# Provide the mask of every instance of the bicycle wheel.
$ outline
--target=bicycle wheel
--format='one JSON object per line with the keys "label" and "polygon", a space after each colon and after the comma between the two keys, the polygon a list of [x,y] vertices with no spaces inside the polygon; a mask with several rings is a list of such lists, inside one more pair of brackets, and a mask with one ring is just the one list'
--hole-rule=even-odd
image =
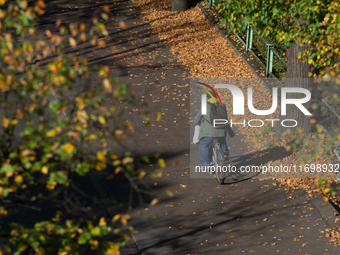
{"label": "bicycle wheel", "polygon": [[226,177],[226,173],[223,171],[223,167],[225,163],[224,156],[222,149],[220,148],[220,144],[216,141],[214,141],[215,160],[214,165],[215,165],[216,175],[216,180],[219,184],[223,184],[224,181]]}

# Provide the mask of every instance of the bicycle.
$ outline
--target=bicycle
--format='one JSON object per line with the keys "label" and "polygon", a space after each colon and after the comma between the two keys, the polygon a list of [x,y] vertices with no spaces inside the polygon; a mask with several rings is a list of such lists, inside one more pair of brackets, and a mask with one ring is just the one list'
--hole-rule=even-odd
{"label": "bicycle", "polygon": [[221,148],[217,138],[216,137],[213,141],[212,145],[210,145],[211,159],[212,164],[215,168],[216,180],[219,184],[223,184],[223,183],[226,178],[226,174],[223,170],[223,166],[225,165],[226,158],[225,160],[224,154]]}

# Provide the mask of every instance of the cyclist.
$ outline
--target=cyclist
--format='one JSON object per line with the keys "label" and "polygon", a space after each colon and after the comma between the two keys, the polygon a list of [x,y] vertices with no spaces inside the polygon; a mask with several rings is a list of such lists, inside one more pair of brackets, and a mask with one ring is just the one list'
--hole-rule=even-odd
{"label": "cyclist", "polygon": [[[210,164],[209,146],[217,137],[220,144],[226,160],[229,160],[229,152],[226,140],[226,138],[229,133],[227,129],[217,129],[213,127],[210,123],[210,110],[211,106],[214,102],[214,100],[208,93],[207,114],[203,116],[200,109],[194,121],[194,125],[201,125],[199,136],[200,145],[199,149],[201,166],[209,166]],[[226,108],[225,104],[222,105]]]}

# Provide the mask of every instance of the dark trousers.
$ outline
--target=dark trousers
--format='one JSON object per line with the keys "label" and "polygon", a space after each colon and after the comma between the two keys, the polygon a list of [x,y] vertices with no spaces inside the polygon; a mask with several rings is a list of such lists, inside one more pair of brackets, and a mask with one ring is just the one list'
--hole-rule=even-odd
{"label": "dark trousers", "polygon": [[[201,166],[209,166],[210,163],[209,146],[213,141],[216,138],[214,137],[205,137],[201,139],[200,140],[200,148],[199,146],[200,158]],[[219,137],[218,140],[219,144],[220,143],[223,153],[228,155],[229,153],[228,147],[227,145],[226,138],[224,137]]]}

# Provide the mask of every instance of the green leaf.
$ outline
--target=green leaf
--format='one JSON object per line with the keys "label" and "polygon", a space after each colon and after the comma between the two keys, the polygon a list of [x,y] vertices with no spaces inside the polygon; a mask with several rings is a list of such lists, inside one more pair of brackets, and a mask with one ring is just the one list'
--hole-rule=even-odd
{"label": "green leaf", "polygon": [[127,90],[127,86],[125,85],[121,85],[118,90],[119,93],[121,94],[125,94]]}
{"label": "green leaf", "polygon": [[76,165],[76,169],[75,170],[79,175],[83,176],[87,175],[86,174],[90,169],[90,168],[89,164],[83,163],[79,163]]}
{"label": "green leaf", "polygon": [[114,77],[113,79],[112,77],[112,83],[114,84],[118,84],[119,80],[118,82],[118,78]]}
{"label": "green leaf", "polygon": [[68,176],[64,173],[61,171],[57,171],[55,172],[51,172],[49,177],[49,181],[52,182],[56,181],[58,184],[62,184],[66,183],[66,182],[68,178]]}
{"label": "green leaf", "polygon": [[14,171],[14,167],[10,164],[8,164],[4,165],[2,168],[1,166],[0,172],[3,173],[13,172]]}
{"label": "green leaf", "polygon": [[147,156],[143,156],[142,159],[144,162],[149,163],[150,160],[149,159]]}
{"label": "green leaf", "polygon": [[32,167],[32,163],[28,161],[28,162],[25,163],[24,166],[26,169],[30,169]]}
{"label": "green leaf", "polygon": [[5,197],[7,197],[9,194],[9,190],[10,189],[7,188],[3,189],[2,195]]}
{"label": "green leaf", "polygon": [[9,155],[10,158],[12,159],[18,157],[18,153],[16,152],[11,152]]}
{"label": "green leaf", "polygon": [[273,14],[275,15],[279,13],[280,11],[278,8],[274,7],[273,10]]}
{"label": "green leaf", "polygon": [[26,7],[21,0],[16,0],[16,1],[18,5],[21,9],[26,9]]}

